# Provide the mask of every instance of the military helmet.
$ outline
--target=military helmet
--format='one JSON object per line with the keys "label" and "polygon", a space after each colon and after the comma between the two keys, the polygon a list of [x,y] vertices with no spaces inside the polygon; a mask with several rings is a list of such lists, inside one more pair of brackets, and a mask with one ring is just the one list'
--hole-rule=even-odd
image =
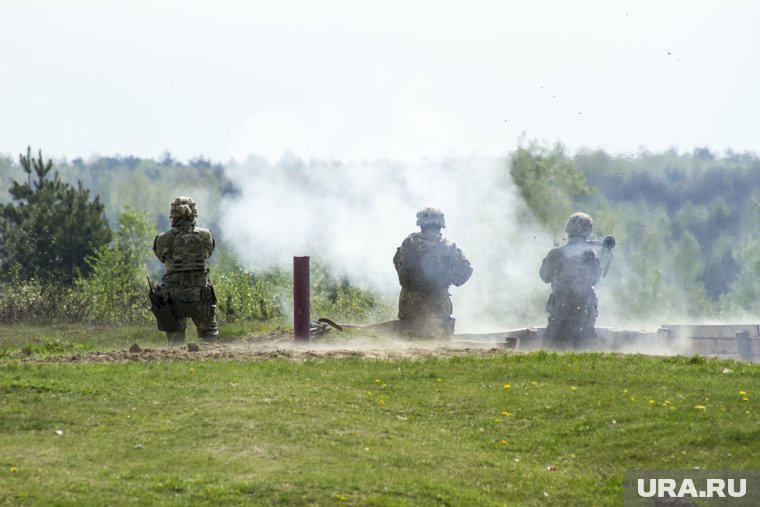
{"label": "military helmet", "polygon": [[191,197],[184,196],[180,196],[175,198],[170,207],[170,219],[181,218],[196,218],[198,215],[195,203]]}
{"label": "military helmet", "polygon": [[565,230],[570,236],[581,236],[586,237],[591,234],[593,226],[593,219],[588,215],[581,212],[575,212],[568,218]]}
{"label": "military helmet", "polygon": [[416,224],[421,227],[424,226],[432,226],[445,227],[445,220],[444,215],[440,209],[428,207],[421,210],[417,213],[417,220]]}

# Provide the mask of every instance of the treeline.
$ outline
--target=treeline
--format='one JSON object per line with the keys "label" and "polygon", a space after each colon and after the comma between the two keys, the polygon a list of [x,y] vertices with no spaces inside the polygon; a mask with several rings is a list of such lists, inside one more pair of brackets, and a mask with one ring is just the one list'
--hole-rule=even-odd
{"label": "treeline", "polygon": [[618,242],[613,272],[605,284],[609,287],[606,305],[617,305],[617,322],[680,317],[701,320],[760,317],[760,289],[756,288],[760,267],[760,250],[755,232],[760,220],[760,160],[756,155],[729,153],[721,157],[703,148],[688,154],[672,151],[656,154],[643,152],[635,156],[613,156],[601,151],[581,152],[571,156],[561,145],[548,148],[533,144],[516,150],[509,162],[510,171],[534,215],[552,231],[561,230],[563,218],[574,210],[583,210],[593,215],[598,235],[613,234]]}
{"label": "treeline", "polygon": [[[504,165],[528,206],[531,221],[538,221],[550,235],[562,232],[567,215],[579,209],[593,215],[596,235],[613,234],[617,240],[613,263],[600,289],[602,300],[600,317],[618,325],[681,318],[696,320],[725,319],[753,319],[760,314],[760,243],[754,233],[760,219],[760,157],[746,153],[716,154],[702,148],[689,153],[668,152],[613,155],[600,151],[583,151],[572,154],[559,145],[549,147],[532,143],[511,152]],[[239,192],[220,164],[201,158],[182,164],[167,154],[157,161],[132,157],[106,157],[50,163],[39,153],[18,158],[0,157],[0,322],[51,320],[114,322],[150,322],[146,293],[146,275],[156,279],[161,271],[150,250],[154,234],[169,227],[168,214],[170,200],[177,195],[192,195],[202,209],[202,224],[218,232],[221,218],[220,203]],[[290,314],[290,273],[274,270],[253,272],[241,265],[219,235],[214,261],[214,280],[219,300],[218,312],[222,320],[283,320]],[[393,318],[393,304],[332,274],[314,259],[312,289],[314,312],[354,321]],[[40,175],[31,159],[44,171]]]}
{"label": "treeline", "polygon": [[[175,160],[169,153],[165,153],[160,160],[143,159],[130,156],[98,157],[88,161],[78,158],[71,161],[64,160],[55,162],[54,172],[58,173],[61,181],[75,186],[79,183],[103,203],[106,217],[112,227],[116,227],[121,210],[128,206],[149,211],[150,218],[161,231],[169,226],[167,210],[171,195],[182,191],[204,201],[204,222],[214,227],[218,218],[217,205],[223,197],[236,193],[233,183],[225,176],[223,165],[198,156],[185,164]],[[6,191],[23,173],[18,160],[5,156],[0,158],[0,204],[10,203],[13,197]]]}
{"label": "treeline", "polygon": [[[219,232],[220,202],[237,192],[221,165],[202,158],[183,164],[166,155],[159,161],[129,157],[100,157],[87,162],[81,160],[53,162],[30,150],[18,158],[0,157],[0,228],[0,322],[58,322],[141,323],[152,322],[147,295],[147,277],[160,280],[162,267],[152,254],[152,240],[158,232],[169,228],[169,206],[175,195],[190,195],[198,202],[202,212],[202,225]],[[216,234],[217,246],[213,261],[213,281],[219,301],[217,312],[222,321],[246,320],[281,321],[287,318],[292,308],[290,274],[276,269],[254,273],[244,267],[226,245],[223,236]],[[367,320],[388,309],[374,295],[351,286],[347,281],[332,275],[317,261],[312,266],[312,306],[315,312]]]}

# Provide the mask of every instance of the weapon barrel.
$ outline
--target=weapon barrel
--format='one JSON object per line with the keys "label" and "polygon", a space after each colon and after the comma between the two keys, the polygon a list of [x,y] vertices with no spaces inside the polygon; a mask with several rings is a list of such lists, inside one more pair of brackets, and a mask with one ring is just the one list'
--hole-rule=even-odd
{"label": "weapon barrel", "polygon": [[615,237],[609,235],[600,240],[586,240],[586,242],[590,244],[603,246],[610,250],[615,247],[616,243]]}

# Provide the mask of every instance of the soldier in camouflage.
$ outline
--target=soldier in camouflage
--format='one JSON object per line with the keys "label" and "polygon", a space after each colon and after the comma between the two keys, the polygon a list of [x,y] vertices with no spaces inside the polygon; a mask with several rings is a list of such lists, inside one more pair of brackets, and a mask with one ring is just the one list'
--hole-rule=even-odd
{"label": "soldier in camouflage", "polygon": [[171,229],[156,236],[154,241],[153,250],[158,259],[165,265],[166,270],[159,288],[177,320],[176,330],[166,329],[159,320],[159,329],[165,331],[170,345],[182,345],[185,341],[186,319],[191,318],[195,325],[199,338],[205,342],[216,341],[218,337],[218,328],[215,315],[216,300],[213,288],[208,278],[209,268],[209,259],[215,249],[215,243],[212,233],[207,229],[196,226],[197,211],[194,201],[189,197],[181,196],[173,201],[170,209]]}
{"label": "soldier in camouflage", "polygon": [[417,224],[422,230],[408,236],[397,250],[393,259],[401,287],[398,317],[402,324],[402,333],[421,337],[450,337],[454,330],[454,320],[451,316],[452,312],[452,305],[448,289],[450,285],[461,286],[469,279],[473,271],[470,263],[456,245],[442,237],[441,229],[445,227],[444,215],[440,210],[433,208],[425,208],[417,213]]}
{"label": "soldier in camouflage", "polygon": [[557,349],[589,349],[595,346],[597,339],[594,327],[597,315],[597,300],[594,287],[601,277],[600,261],[597,254],[587,242],[593,227],[593,222],[590,216],[584,213],[576,212],[569,217],[565,229],[568,234],[568,242],[562,246],[553,248],[543,260],[539,273],[543,282],[551,284],[552,292],[545,308],[549,314],[548,323],[544,333],[543,343],[546,348]]}

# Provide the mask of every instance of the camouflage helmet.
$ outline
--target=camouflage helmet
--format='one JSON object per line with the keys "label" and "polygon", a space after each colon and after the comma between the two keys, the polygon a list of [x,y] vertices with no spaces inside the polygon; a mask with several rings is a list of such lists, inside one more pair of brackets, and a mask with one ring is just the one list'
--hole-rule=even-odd
{"label": "camouflage helmet", "polygon": [[428,207],[421,210],[417,213],[417,220],[416,224],[421,227],[424,226],[430,226],[445,227],[445,220],[444,215],[440,209]]}
{"label": "camouflage helmet", "polygon": [[195,219],[198,215],[195,203],[191,197],[184,196],[180,196],[175,198],[170,207],[170,219],[180,218]]}
{"label": "camouflage helmet", "polygon": [[588,215],[581,212],[574,212],[568,219],[566,224],[565,231],[571,236],[581,236],[586,237],[591,234],[593,226],[593,219]]}

